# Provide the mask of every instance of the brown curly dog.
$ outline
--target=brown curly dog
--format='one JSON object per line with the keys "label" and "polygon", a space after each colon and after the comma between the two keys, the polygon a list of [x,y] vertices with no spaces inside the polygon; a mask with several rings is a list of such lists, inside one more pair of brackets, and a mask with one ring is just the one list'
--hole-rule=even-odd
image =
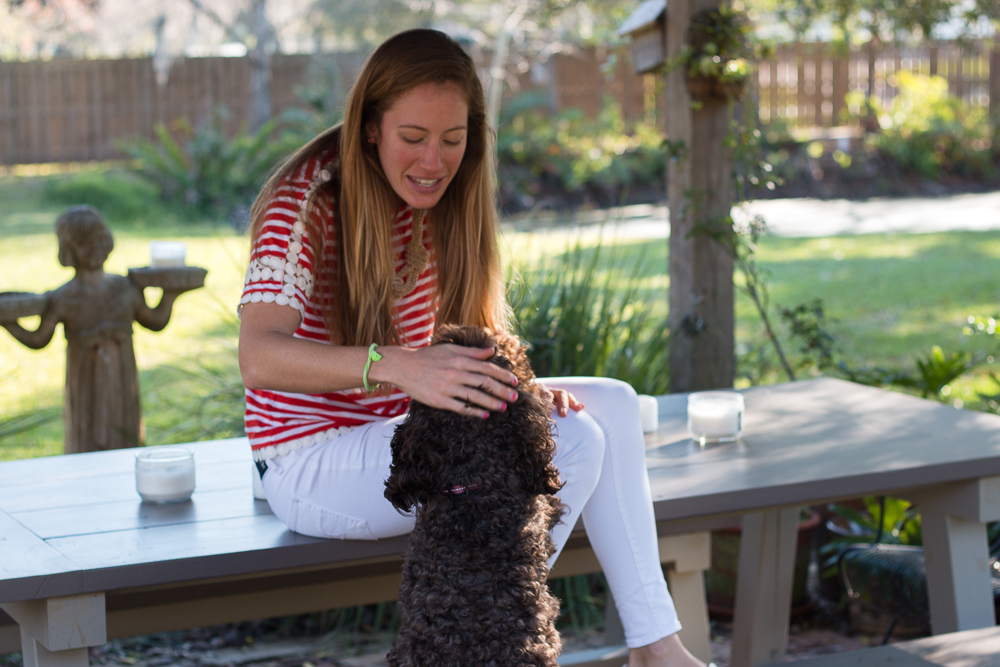
{"label": "brown curly dog", "polygon": [[488,419],[473,418],[411,402],[408,417],[397,428],[391,443],[392,464],[384,495],[401,512],[415,511],[416,521],[404,559],[399,603],[403,624],[386,660],[391,667],[555,667],[562,643],[554,626],[560,603],[547,591],[547,560],[555,550],[548,532],[558,523],[563,509],[555,494],[562,485],[552,459],[555,450],[549,404],[541,395],[519,340],[507,335],[495,335],[478,327],[447,327],[439,331],[433,343],[497,349],[490,361],[516,374],[519,398],[503,412],[493,412]]}

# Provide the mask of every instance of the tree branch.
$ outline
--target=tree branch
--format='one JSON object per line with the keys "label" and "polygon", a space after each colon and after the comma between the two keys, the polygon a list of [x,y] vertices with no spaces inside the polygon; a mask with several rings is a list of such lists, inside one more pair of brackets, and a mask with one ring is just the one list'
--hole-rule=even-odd
{"label": "tree branch", "polygon": [[232,26],[223,21],[220,16],[211,9],[206,6],[199,0],[188,0],[192,7],[197,11],[208,18],[222,29],[230,40],[243,43],[243,37],[236,33]]}

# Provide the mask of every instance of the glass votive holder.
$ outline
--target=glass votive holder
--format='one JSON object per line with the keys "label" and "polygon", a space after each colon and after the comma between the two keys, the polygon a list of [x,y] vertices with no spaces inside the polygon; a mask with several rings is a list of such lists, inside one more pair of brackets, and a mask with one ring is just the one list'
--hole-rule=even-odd
{"label": "glass votive holder", "polygon": [[177,241],[150,241],[150,267],[164,268],[175,267],[182,267],[186,266],[186,243]]}
{"label": "glass votive holder", "polygon": [[190,450],[179,447],[158,447],[143,450],[136,454],[135,474],[137,491],[144,502],[156,504],[183,502],[190,498],[195,488],[195,467],[193,454]]}
{"label": "glass votive holder", "polygon": [[709,391],[688,394],[687,406],[688,428],[692,439],[703,445],[710,443],[728,442],[735,441],[742,432],[745,407],[743,395],[734,391]]}
{"label": "glass votive holder", "polygon": [[651,433],[658,431],[658,413],[659,409],[657,400],[655,397],[647,395],[639,395],[638,397],[640,412],[640,417],[643,433]]}

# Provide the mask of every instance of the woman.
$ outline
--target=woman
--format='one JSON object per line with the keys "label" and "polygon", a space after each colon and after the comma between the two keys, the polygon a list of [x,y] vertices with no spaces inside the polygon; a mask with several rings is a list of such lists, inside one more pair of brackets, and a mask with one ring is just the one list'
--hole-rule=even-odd
{"label": "woman", "polygon": [[[376,539],[410,532],[414,519],[397,514],[382,495],[391,460],[389,441],[410,400],[484,419],[517,397],[515,376],[485,361],[493,350],[428,345],[436,323],[474,324],[504,331],[509,326],[496,239],[498,228],[483,91],[472,61],[453,40],[434,30],[413,30],[390,38],[371,55],[349,94],[343,123],[320,135],[291,158],[265,186],[252,211],[253,249],[241,306],[240,365],[247,392],[246,426],[267,498],[275,514],[294,531],[321,537]],[[686,651],[675,634],[680,627],[660,569],[636,397],[629,386],[613,380],[580,378],[549,381],[558,432],[556,463],[566,484],[559,497],[570,509],[552,537],[559,551],[581,513],[619,607],[630,651],[629,665],[703,665]],[[586,411],[579,398],[595,407]]]}

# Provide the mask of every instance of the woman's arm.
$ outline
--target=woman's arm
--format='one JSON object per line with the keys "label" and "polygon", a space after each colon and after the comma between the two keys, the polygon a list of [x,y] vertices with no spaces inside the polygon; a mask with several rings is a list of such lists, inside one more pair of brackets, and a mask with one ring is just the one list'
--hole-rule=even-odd
{"label": "woman's arm", "polygon": [[[360,387],[369,351],[364,347],[328,345],[292,337],[300,322],[299,313],[290,307],[273,303],[245,303],[242,312],[238,360],[246,388],[306,393],[319,393]],[[383,359],[372,363],[368,375],[369,383],[391,383],[422,403],[472,416],[489,416],[483,409],[496,411],[505,409],[507,401],[516,400],[516,376],[484,360],[493,355],[493,350],[446,345],[412,349],[393,346],[378,346]],[[479,407],[468,407],[467,402]]]}

